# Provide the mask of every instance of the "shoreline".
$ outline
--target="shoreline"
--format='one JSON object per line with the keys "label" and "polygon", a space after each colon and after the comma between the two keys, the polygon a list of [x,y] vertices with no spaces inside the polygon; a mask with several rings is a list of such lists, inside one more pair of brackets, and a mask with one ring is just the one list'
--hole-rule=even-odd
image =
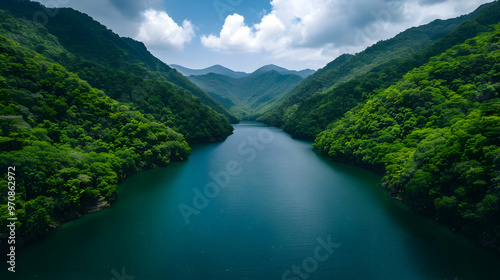
{"label": "shoreline", "polygon": [[[114,203],[107,202],[101,195],[94,202],[84,206],[80,211],[74,211],[65,213],[66,215],[61,217],[60,222],[50,224],[46,230],[38,235],[25,237],[16,238],[16,252],[18,252],[30,244],[41,240],[54,230],[67,223],[78,219],[85,215],[97,212],[112,207]],[[6,255],[9,249],[9,245],[7,242],[8,234],[0,234],[0,260],[7,260]],[[160,166],[154,165],[149,168],[142,168],[133,173],[127,174],[120,178],[116,188],[128,178],[143,171],[151,170],[159,168],[167,168],[170,164],[170,163],[164,166]],[[172,162],[181,162],[187,160],[182,158],[180,160]]]}
{"label": "shoreline", "polygon": [[[387,195],[391,198],[402,202],[406,207],[412,211],[425,217],[445,227],[449,230],[460,234],[473,239],[473,242],[479,247],[494,251],[495,252],[500,253],[500,240],[486,236],[484,231],[482,236],[473,234],[469,234],[463,229],[459,225],[455,225],[450,223],[441,222],[437,217],[428,213],[421,212],[414,208],[410,206],[410,204],[402,198],[397,195],[397,193],[393,193],[391,190],[386,188],[387,182],[380,181],[379,187],[381,187],[385,190]],[[314,147],[314,151],[331,160],[335,162],[343,163],[369,171],[370,171],[383,176],[385,175],[385,171],[381,172],[380,168],[363,163],[361,164],[355,163],[357,162],[343,160],[342,158],[334,158],[315,148]]]}
{"label": "shoreline", "polygon": [[[44,232],[36,236],[32,236],[21,238],[16,238],[16,252],[18,252],[30,244],[41,240],[46,237],[49,233],[63,225],[67,223],[78,219],[85,215],[97,212],[112,207],[112,204],[107,201],[101,196],[93,203],[86,206],[85,207],[84,211],[78,212],[68,212],[66,216],[62,217],[61,222],[52,224],[50,224],[48,229]],[[6,255],[9,249],[9,244],[7,244],[8,234],[0,234],[0,253],[1,255],[0,260],[7,260]]]}
{"label": "shoreline", "polygon": [[[112,203],[105,200],[101,195],[99,198],[92,203],[83,207],[78,211],[67,212],[65,216],[60,217],[60,222],[50,224],[48,228],[43,232],[35,236],[23,237],[16,238],[16,246],[17,252],[30,244],[41,240],[48,234],[62,225],[75,220],[85,215],[97,212],[113,206],[114,202]],[[140,168],[134,172],[124,174],[120,178],[117,184],[117,190],[121,183],[131,176],[139,173],[143,171],[151,170],[159,168],[167,168],[172,163],[185,161],[189,159],[190,151],[186,158],[178,158],[177,160],[173,160],[169,163],[165,165],[155,165],[153,164],[149,167]],[[8,234],[0,234],[0,260],[6,260],[6,254],[8,253],[10,245],[7,242]],[[229,135],[223,139],[218,139],[214,137],[211,137],[202,141],[189,141],[190,149],[192,144],[210,144],[223,142],[231,135]],[[118,199],[118,196],[115,201]]]}
{"label": "shoreline", "polygon": [[[75,220],[85,215],[97,212],[112,207],[114,203],[111,203],[105,200],[101,195],[100,197],[90,204],[83,207],[82,211],[74,212],[68,212],[66,216],[62,217],[61,223],[51,224],[47,230],[38,236],[31,236],[27,238],[20,238],[20,240],[16,240],[16,248],[19,250],[32,243],[41,240],[48,234],[62,225]],[[408,208],[414,212],[434,221],[452,231],[456,232],[473,239],[474,243],[479,247],[498,252],[500,253],[500,245],[499,241],[492,238],[487,238],[487,236],[480,236],[472,234],[468,234],[457,225],[441,222],[435,216],[420,212],[410,206],[405,200],[393,193],[383,185],[386,182],[380,182],[379,186],[383,188],[388,196],[393,199],[400,201]],[[373,172],[380,175],[385,175],[378,168],[364,164],[360,164],[350,161],[345,161],[339,158],[334,158],[327,155],[321,151],[314,148],[313,151],[322,155],[328,159],[336,162],[348,164],[352,166]],[[1,260],[3,260],[8,252],[7,234],[0,234],[0,252],[2,255]],[[149,168],[142,168],[131,174],[126,174],[118,181],[118,186],[131,176],[146,170],[152,170],[158,168],[167,168],[170,164],[170,163],[164,166],[157,166],[155,165]],[[205,143],[210,144],[222,141],[210,141],[208,142],[193,142],[190,144],[196,144]],[[181,162],[187,160],[189,158],[181,159],[173,162]]]}

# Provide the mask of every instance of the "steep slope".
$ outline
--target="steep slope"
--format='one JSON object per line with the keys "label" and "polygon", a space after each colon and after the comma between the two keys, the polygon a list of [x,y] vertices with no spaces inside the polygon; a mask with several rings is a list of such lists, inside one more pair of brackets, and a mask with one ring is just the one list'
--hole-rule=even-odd
{"label": "steep slope", "polygon": [[471,18],[464,22],[442,39],[414,53],[401,58],[392,60],[372,70],[368,74],[337,85],[320,95],[316,95],[288,110],[288,117],[284,129],[296,137],[312,139],[332,122],[338,118],[374,93],[384,89],[396,82],[407,72],[428,62],[430,58],[443,52],[455,45],[475,36],[480,32],[487,31],[490,25],[499,22],[500,5],[497,1],[480,8],[473,13]]}
{"label": "steep slope", "polygon": [[[445,20],[437,20],[429,24],[418,27],[411,28],[399,34],[394,38],[380,42],[355,55],[345,55],[341,56],[326,66],[307,78],[297,89],[284,100],[263,116],[260,120],[272,125],[277,126],[284,127],[289,133],[295,128],[286,127],[301,103],[311,97],[318,94],[330,91],[339,84],[357,78],[362,77],[378,67],[387,63],[391,64],[394,60],[406,58],[448,35],[452,31],[463,22],[471,18],[472,14],[453,19]],[[310,138],[316,134],[307,132],[305,135],[296,135],[294,136]],[[356,105],[356,102],[348,105]],[[323,129],[326,127],[320,127],[317,129]]]}
{"label": "steep slope", "polygon": [[248,76],[248,74],[244,72],[240,72],[234,71],[228,68],[224,67],[220,65],[216,65],[203,69],[190,69],[179,65],[173,64],[169,65],[178,71],[185,76],[197,76],[206,75],[210,73],[223,75],[226,76],[234,78],[240,78]]}
{"label": "steep slope", "polygon": [[386,174],[383,184],[395,196],[401,199],[410,207],[467,234],[473,235],[481,245],[500,250],[500,23],[492,30],[456,46],[433,58],[426,64],[408,73],[393,85],[371,96],[365,104],[354,108],[333,124],[330,129],[321,133],[314,142],[316,147],[333,158],[375,169]]}
{"label": "steep slope", "polygon": [[188,78],[190,80],[209,94],[231,112],[240,118],[245,114],[245,111],[237,108],[240,107],[239,103],[239,85],[236,78],[233,78],[225,75],[213,73],[208,73],[208,74],[197,76],[189,76]]}
{"label": "steep slope", "polygon": [[[126,38],[121,38],[85,14],[68,8],[54,10],[48,9],[53,15],[45,26],[50,34],[54,35],[68,53],[42,52],[47,56],[88,81],[92,86],[104,90],[108,95],[117,100],[132,104],[145,113],[153,114],[157,119],[170,120],[179,132],[183,133],[189,141],[204,141],[214,139],[222,140],[231,133],[232,128],[227,121],[236,122],[237,120],[225,108],[179,73],[150,54],[142,43]],[[33,18],[33,14],[46,8],[37,3],[21,0],[5,0],[0,3],[0,9],[7,9],[18,17]],[[192,110],[185,111],[185,106],[179,108],[178,112],[173,112],[177,117],[169,116],[163,107],[171,107],[163,100],[159,103],[153,96],[162,99],[160,91],[170,91],[175,93],[197,108]],[[192,111],[204,112],[209,118],[198,118]],[[205,109],[203,105],[193,105],[201,102],[210,107]],[[221,116],[212,111],[212,109],[225,116]],[[25,41],[21,43],[30,46]],[[172,106],[171,110],[178,110]]]}
{"label": "steep slope", "polygon": [[324,73],[338,69],[353,55],[345,54],[340,56],[326,66],[307,78],[302,82],[285,98],[274,106],[262,116],[258,118],[258,121],[262,121],[273,126],[282,127],[289,118],[287,113],[299,104],[323,88],[323,83],[318,80],[324,76],[329,76]]}
{"label": "steep slope", "polygon": [[201,76],[190,76],[189,79],[207,92],[216,100],[222,104],[232,113],[241,118],[248,119],[253,119],[262,114],[278,101],[282,99],[287,93],[303,80],[299,75],[281,74],[274,70],[266,72],[255,72],[242,78],[232,78],[227,76],[212,73]]}
{"label": "steep slope", "polygon": [[[4,176],[0,177],[0,224],[2,228],[0,235],[0,251],[6,244],[6,225],[8,217],[16,216],[16,246],[20,247],[26,242],[36,239],[58,224],[92,210],[97,205],[103,206],[114,201],[117,196],[116,185],[127,176],[143,169],[166,165],[171,162],[186,159],[190,148],[183,136],[155,119],[131,108],[128,104],[117,102],[109,97],[102,91],[93,87],[60,65],[0,34],[0,168],[11,171],[10,177]],[[7,12],[0,11],[2,27],[14,28],[23,25],[23,32],[28,32],[22,21],[8,17]],[[15,198],[8,207],[8,191],[15,191]],[[38,31],[43,32],[43,27],[37,25]]]}

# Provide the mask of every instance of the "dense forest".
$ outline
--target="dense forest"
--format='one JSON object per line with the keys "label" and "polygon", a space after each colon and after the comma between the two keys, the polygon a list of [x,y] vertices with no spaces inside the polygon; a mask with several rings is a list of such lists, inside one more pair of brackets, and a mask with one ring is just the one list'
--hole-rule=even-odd
{"label": "dense forest", "polygon": [[302,83],[287,97],[264,115],[258,119],[271,125],[281,127],[286,131],[298,138],[313,139],[333,121],[364,100],[372,93],[398,81],[406,72],[427,62],[429,58],[442,52],[456,44],[475,36],[478,32],[487,30],[487,26],[498,20],[497,11],[488,7],[483,7],[471,14],[462,16],[454,19],[442,20],[437,20],[423,26],[411,28],[399,34],[394,38],[380,42],[355,55],[346,54],[339,57],[309,77]]}
{"label": "dense forest", "polygon": [[[16,189],[15,210],[18,244],[31,241],[46,233],[51,228],[82,214],[113,203],[117,197],[117,185],[126,177],[141,170],[161,166],[188,158],[189,150],[188,142],[222,141],[234,130],[230,124],[237,119],[207,94],[176,71],[152,56],[142,43],[120,37],[87,16],[71,9],[60,9],[45,27],[22,16],[45,8],[36,2],[7,0],[0,2],[0,8],[12,10],[0,10],[0,169],[7,171],[9,166],[15,167],[16,178],[15,185]],[[0,178],[0,213],[2,233],[6,232],[6,218],[10,216],[7,201],[9,189],[8,176]],[[5,235],[0,233],[1,241]],[[2,248],[7,244],[0,242]],[[103,44],[94,44],[97,40]]]}
{"label": "dense forest", "polygon": [[[50,60],[58,63],[88,82],[92,86],[100,89],[114,99],[128,104],[145,114],[150,114],[184,135],[188,141],[224,140],[233,130],[228,122],[237,122],[236,118],[210,96],[179,73],[150,54],[142,43],[128,38],[122,38],[88,16],[72,9],[48,9],[54,15],[43,28],[32,21],[20,21],[14,18],[2,19],[4,23],[2,33],[18,42],[22,45],[38,52]],[[36,2],[13,0],[0,1],[0,9],[9,10],[15,17],[31,19],[37,11],[47,9]]]}
{"label": "dense forest", "polygon": [[429,61],[430,57],[440,54],[458,43],[462,43],[466,39],[471,38],[482,32],[487,31],[490,25],[498,22],[497,13],[500,13],[500,7],[484,9],[477,12],[475,17],[465,22],[460,25],[446,37],[426,47],[419,51],[398,59],[392,60],[370,71],[367,75],[341,83],[322,95],[316,95],[300,104],[283,128],[298,137],[313,139],[318,133],[327,128],[330,123],[358,104],[358,102],[365,100],[371,95],[388,87],[401,79],[405,73],[416,67],[418,67]]}
{"label": "dense forest", "polygon": [[407,73],[399,82],[372,96],[366,103],[351,110],[315,139],[315,147],[337,159],[377,169],[386,173],[383,183],[393,195],[401,199],[413,209],[431,216],[442,222],[451,224],[454,228],[477,237],[481,245],[500,249],[500,30],[500,23],[491,31],[456,46],[433,58],[426,64]]}
{"label": "dense forest", "polygon": [[[155,119],[132,109],[129,105],[112,100],[103,91],[94,88],[60,65],[48,61],[42,56],[0,35],[0,116],[1,133],[0,142],[0,168],[5,171],[10,166],[16,166],[16,174],[24,174],[16,177],[16,215],[18,219],[19,237],[29,239],[36,237],[52,226],[78,214],[101,199],[112,202],[116,199],[116,186],[126,175],[134,173],[141,169],[165,165],[172,161],[181,160],[187,157],[189,147],[183,136]],[[0,217],[5,228],[7,214],[7,195],[2,195]],[[6,178],[0,178],[0,189],[2,194],[8,193]]]}

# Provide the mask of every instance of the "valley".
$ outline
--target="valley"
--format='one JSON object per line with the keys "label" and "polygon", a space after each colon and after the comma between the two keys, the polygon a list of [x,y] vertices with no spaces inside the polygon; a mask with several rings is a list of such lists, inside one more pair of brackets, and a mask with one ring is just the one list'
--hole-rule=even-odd
{"label": "valley", "polygon": [[[133,10],[121,12],[142,36],[130,37],[120,35],[86,13],[70,7],[48,7],[34,0],[1,0],[0,5],[0,171],[0,250],[3,259],[13,257],[21,279],[107,279],[117,275],[122,267],[142,279],[252,279],[289,279],[313,277],[320,279],[493,279],[498,273],[500,241],[500,1],[483,4],[459,16],[429,21],[355,52],[331,55],[334,35],[311,37],[309,44],[325,41],[319,51],[292,36],[315,17],[290,17],[293,30],[276,43],[259,47],[259,43],[287,30],[276,11],[265,13],[261,23],[250,26],[237,12],[226,17],[219,35],[198,22],[202,17],[176,24],[180,17],[151,9],[132,17]],[[212,51],[215,59],[226,58],[232,65],[203,62],[196,52],[196,46]],[[287,44],[294,45],[295,68],[280,67],[278,61],[287,64]],[[328,56],[330,61],[313,71],[307,67],[310,58]],[[241,53],[225,51],[231,47],[248,54],[238,67],[232,59]],[[328,244],[325,256],[313,255],[319,244]],[[245,65],[265,53],[258,67]],[[11,275],[4,260],[1,275]],[[193,69],[186,65],[214,65],[207,68]],[[44,22],[37,20],[40,13],[51,16]],[[135,9],[152,3],[137,2]],[[281,2],[273,1],[269,4],[275,9]],[[163,36],[153,36],[145,31],[158,32]],[[193,60],[183,56],[193,52]],[[272,48],[283,45],[283,52]]]}
{"label": "valley", "polygon": [[291,92],[305,78],[314,73],[313,70],[292,71],[273,65],[264,66],[251,73],[238,72],[219,66],[213,66],[205,69],[197,70],[188,69],[184,67],[176,65],[172,65],[173,68],[179,70],[182,74],[186,75],[188,79],[201,88],[233,114],[239,118],[245,120],[254,120],[261,116]]}

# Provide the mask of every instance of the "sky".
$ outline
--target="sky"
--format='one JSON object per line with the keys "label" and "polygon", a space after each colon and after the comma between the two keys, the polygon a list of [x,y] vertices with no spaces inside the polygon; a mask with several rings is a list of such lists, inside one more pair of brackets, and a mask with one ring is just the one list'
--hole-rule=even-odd
{"label": "sky", "polygon": [[237,71],[251,72],[264,65],[273,64],[293,70],[312,69],[317,70],[344,53],[357,53],[378,41],[388,39],[411,27],[429,23],[434,20],[451,18],[472,12],[479,6],[493,0],[271,0],[84,0],[35,0],[50,7],[70,7],[87,14],[121,36],[133,38],[143,42],[151,53],[168,64],[177,64],[194,69],[200,69],[219,64]]}

